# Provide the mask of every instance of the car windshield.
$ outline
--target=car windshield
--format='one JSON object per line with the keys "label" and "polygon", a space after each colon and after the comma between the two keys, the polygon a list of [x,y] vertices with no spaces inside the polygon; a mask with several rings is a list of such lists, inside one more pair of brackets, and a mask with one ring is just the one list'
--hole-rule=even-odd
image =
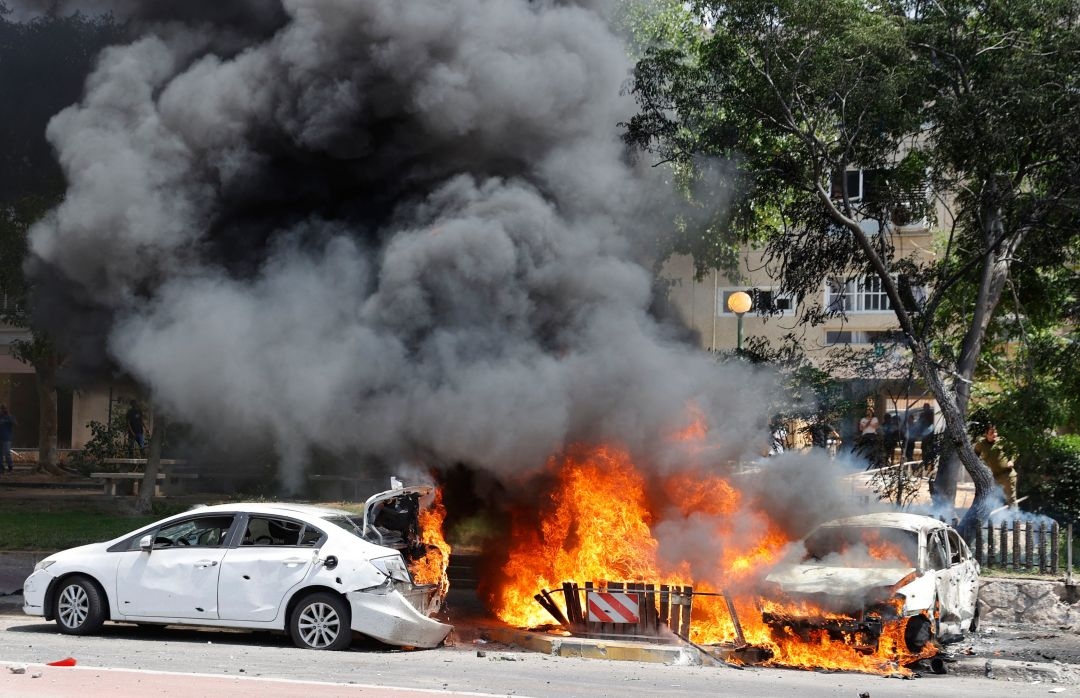
{"label": "car windshield", "polygon": [[884,527],[822,527],[806,538],[804,561],[813,561],[831,566],[864,568],[885,567],[915,567],[918,554],[918,536],[916,532]]}
{"label": "car windshield", "polygon": [[360,528],[350,517],[343,515],[330,515],[322,519],[358,537],[362,537]]}

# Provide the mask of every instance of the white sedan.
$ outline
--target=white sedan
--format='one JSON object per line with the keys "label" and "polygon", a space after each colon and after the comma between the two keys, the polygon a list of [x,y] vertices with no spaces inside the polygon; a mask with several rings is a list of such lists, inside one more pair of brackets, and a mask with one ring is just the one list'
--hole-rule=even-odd
{"label": "white sedan", "polygon": [[[299,648],[341,650],[351,645],[352,630],[393,645],[428,648],[440,645],[452,628],[430,617],[441,608],[446,585],[415,585],[402,553],[386,540],[392,533],[366,515],[358,522],[344,511],[295,504],[247,503],[201,507],[165,519],[108,542],[87,545],[59,552],[41,561],[24,583],[24,613],[55,620],[63,634],[83,635],[96,632],[106,620],[151,624],[177,624],[285,631]],[[368,500],[385,509],[387,502],[416,503],[423,488],[400,488]],[[365,540],[365,527],[369,536],[384,542],[381,546]]]}
{"label": "white sedan", "polygon": [[955,529],[932,517],[903,513],[878,513],[850,517],[823,523],[805,538],[798,551],[800,560],[774,569],[765,579],[772,591],[765,596],[780,605],[767,607],[762,618],[777,632],[808,637],[811,631],[824,629],[838,639],[844,639],[865,651],[874,651],[887,624],[901,622],[906,650],[917,655],[931,642],[943,642],[977,628],[979,564]]}

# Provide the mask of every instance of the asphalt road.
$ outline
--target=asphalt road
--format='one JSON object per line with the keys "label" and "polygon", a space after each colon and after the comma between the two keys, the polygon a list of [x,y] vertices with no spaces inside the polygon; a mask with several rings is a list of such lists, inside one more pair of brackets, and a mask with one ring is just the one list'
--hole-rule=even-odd
{"label": "asphalt road", "polygon": [[[761,696],[857,696],[865,691],[875,698],[947,694],[952,698],[1029,695],[1055,689],[1044,678],[1037,684],[1005,669],[1006,661],[997,659],[998,674],[993,678],[970,674],[931,675],[909,680],[852,674],[822,673],[780,669],[683,666],[551,657],[482,641],[476,632],[457,633],[454,646],[424,651],[399,651],[374,643],[357,642],[348,652],[314,652],[295,649],[286,638],[269,634],[176,627],[148,628],[108,623],[99,636],[79,637],[60,635],[53,624],[13,612],[9,606],[0,617],[0,696],[78,696],[85,698],[100,696],[155,695],[180,697],[218,695],[292,696],[296,695],[349,696],[483,695],[552,697],[581,696],[617,696],[621,698],[702,695]],[[43,666],[68,656],[77,659],[75,668]],[[1073,694],[1077,686],[1061,686]],[[24,666],[25,674],[9,671]]]}

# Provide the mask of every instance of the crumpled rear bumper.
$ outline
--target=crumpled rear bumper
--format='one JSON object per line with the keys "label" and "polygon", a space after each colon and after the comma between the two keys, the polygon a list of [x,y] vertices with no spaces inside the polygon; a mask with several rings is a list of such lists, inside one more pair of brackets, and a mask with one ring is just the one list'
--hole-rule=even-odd
{"label": "crumpled rear bumper", "polygon": [[361,591],[355,591],[345,594],[351,605],[352,629],[386,643],[401,646],[424,648],[434,648],[441,644],[453,627],[428,617],[416,609],[399,590],[385,587]]}

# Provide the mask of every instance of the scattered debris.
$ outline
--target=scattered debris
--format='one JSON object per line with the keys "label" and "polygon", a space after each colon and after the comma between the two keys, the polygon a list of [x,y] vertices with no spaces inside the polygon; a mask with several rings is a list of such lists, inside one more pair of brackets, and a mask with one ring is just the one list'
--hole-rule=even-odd
{"label": "scattered debris", "polygon": [[69,667],[76,666],[77,662],[75,658],[71,657],[68,657],[52,662],[47,663],[48,666]]}
{"label": "scattered debris", "polygon": [[14,674],[25,674],[27,670],[27,667],[23,665],[19,665],[17,666],[13,666],[9,667],[10,672]]}

